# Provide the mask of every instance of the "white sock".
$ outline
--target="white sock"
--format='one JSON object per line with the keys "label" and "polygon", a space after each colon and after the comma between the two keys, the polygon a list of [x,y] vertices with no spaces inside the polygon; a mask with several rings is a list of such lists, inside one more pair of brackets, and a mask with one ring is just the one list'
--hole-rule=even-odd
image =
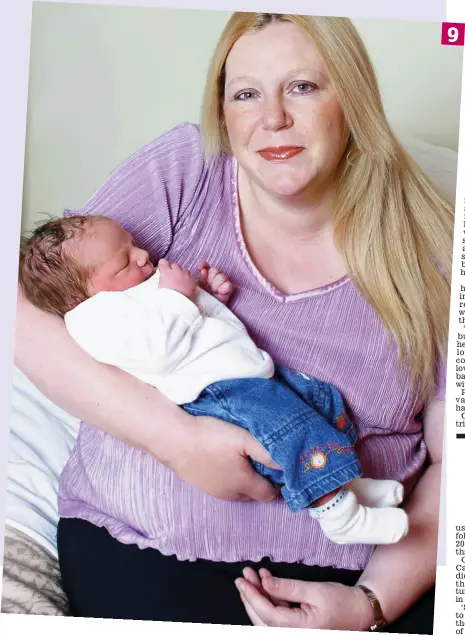
{"label": "white sock", "polygon": [[359,504],[355,495],[351,490],[344,488],[332,499],[322,506],[307,509],[311,516],[318,519],[325,535],[334,542],[340,544],[393,544],[401,540],[408,533],[408,517],[402,509],[393,507],[381,508],[369,508]]}
{"label": "white sock", "polygon": [[386,480],[366,478],[357,478],[348,483],[347,487],[354,492],[359,503],[368,507],[375,508],[393,507],[398,505],[402,502],[404,495],[404,488],[402,484],[393,480]]}

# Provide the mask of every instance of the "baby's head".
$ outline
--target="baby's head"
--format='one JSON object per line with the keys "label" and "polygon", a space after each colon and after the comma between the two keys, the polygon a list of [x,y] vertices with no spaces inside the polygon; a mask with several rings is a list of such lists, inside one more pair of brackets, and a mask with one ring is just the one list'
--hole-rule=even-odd
{"label": "baby's head", "polygon": [[116,222],[105,217],[73,216],[51,220],[37,228],[28,239],[23,239],[20,252],[19,281],[24,294],[29,301],[42,310],[61,316],[88,298],[101,291],[123,291],[139,284],[151,276],[155,269],[146,251],[136,246],[133,237]]}

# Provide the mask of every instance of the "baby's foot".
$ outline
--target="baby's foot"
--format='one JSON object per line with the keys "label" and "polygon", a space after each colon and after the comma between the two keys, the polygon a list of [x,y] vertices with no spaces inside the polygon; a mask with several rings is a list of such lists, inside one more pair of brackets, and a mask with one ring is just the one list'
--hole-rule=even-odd
{"label": "baby's foot", "polygon": [[402,484],[396,481],[366,478],[356,478],[346,486],[355,493],[358,502],[362,505],[372,508],[381,508],[398,506],[403,500],[404,494],[404,488]]}
{"label": "baby's foot", "polygon": [[370,508],[359,504],[355,495],[351,490],[343,488],[332,500],[317,508],[308,508],[311,516],[318,519],[325,535],[334,542],[340,544],[394,544],[401,540],[408,532],[408,517],[402,509],[393,507],[379,508]]}

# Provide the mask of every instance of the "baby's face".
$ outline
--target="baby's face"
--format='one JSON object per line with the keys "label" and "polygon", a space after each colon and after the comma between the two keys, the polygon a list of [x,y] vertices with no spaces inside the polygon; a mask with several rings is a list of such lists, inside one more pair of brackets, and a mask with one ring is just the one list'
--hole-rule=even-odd
{"label": "baby's face", "polygon": [[148,252],[136,246],[133,237],[117,223],[109,219],[98,219],[93,221],[88,233],[79,240],[77,258],[92,267],[93,273],[90,281],[89,292],[92,296],[101,291],[123,291],[141,283],[150,277],[155,269],[149,258]]}

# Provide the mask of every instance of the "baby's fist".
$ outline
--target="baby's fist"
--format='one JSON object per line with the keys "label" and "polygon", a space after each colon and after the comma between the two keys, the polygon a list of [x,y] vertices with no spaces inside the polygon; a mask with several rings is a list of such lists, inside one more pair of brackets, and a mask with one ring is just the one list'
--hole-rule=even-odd
{"label": "baby's fist", "polygon": [[233,285],[225,273],[217,269],[212,267],[208,263],[204,262],[198,265],[199,273],[200,271],[198,285],[224,304],[228,303],[234,289]]}
{"label": "baby's fist", "polygon": [[170,264],[166,259],[161,259],[158,264],[158,268],[160,272],[159,288],[171,289],[180,293],[192,301],[196,292],[196,287],[197,285],[195,280],[188,270],[175,263]]}

